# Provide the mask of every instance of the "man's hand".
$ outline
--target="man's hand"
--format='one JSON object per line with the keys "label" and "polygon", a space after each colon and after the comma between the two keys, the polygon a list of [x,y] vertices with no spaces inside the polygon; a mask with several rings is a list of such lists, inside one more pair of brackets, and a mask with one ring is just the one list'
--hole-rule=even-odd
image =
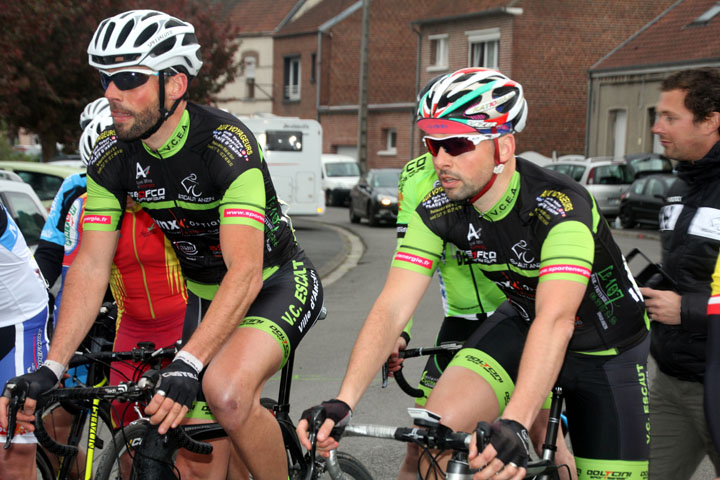
{"label": "man's hand", "polygon": [[160,377],[155,389],[155,395],[144,411],[151,415],[150,420],[151,424],[160,424],[157,431],[163,435],[171,428],[175,428],[180,424],[195,400],[200,387],[198,378],[199,372],[192,366],[181,359],[176,358],[170,365],[160,371]]}
{"label": "man's hand", "polygon": [[646,307],[651,320],[670,325],[679,325],[681,322],[681,296],[672,291],[662,290],[657,290],[645,287],[639,289],[644,298]]}
{"label": "man's hand", "polygon": [[58,376],[48,367],[43,365],[34,372],[12,378],[6,383],[0,403],[0,424],[4,429],[8,429],[8,420],[9,406],[11,397],[17,397],[23,405],[23,409],[17,412],[17,417],[18,424],[30,431],[34,431],[34,413],[37,402],[36,401],[39,396],[55,387],[59,381]]}
{"label": "man's hand", "polygon": [[[339,444],[337,440],[332,437],[331,433],[334,427],[344,427],[349,424],[352,416],[352,410],[348,404],[343,401],[337,399],[333,399],[321,403],[327,417],[317,432],[316,443],[317,448],[322,456],[329,457],[329,451],[338,448]],[[310,415],[314,407],[311,407],[303,412],[296,429],[301,444],[309,451],[312,447],[309,437],[309,427]]]}
{"label": "man's hand", "polygon": [[407,343],[404,337],[400,336],[397,340],[394,347],[392,352],[386,364],[388,370],[389,376],[393,376],[393,373],[401,369],[404,359],[399,357],[399,352],[404,351],[407,347]]}
{"label": "man's hand", "polygon": [[530,442],[528,433],[524,426],[517,422],[507,419],[498,419],[491,426],[483,422],[478,424],[478,429],[489,433],[489,443],[480,454],[478,454],[477,439],[477,431],[473,436],[468,457],[470,467],[480,469],[473,477],[474,480],[485,480],[489,479],[506,480],[522,480],[525,476],[529,454]]}

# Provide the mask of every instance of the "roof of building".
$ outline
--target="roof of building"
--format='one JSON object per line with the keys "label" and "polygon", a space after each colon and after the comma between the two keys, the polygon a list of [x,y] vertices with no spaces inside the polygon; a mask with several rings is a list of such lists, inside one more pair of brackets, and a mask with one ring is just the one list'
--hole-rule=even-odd
{"label": "roof of building", "polygon": [[228,15],[231,23],[237,27],[240,34],[273,32],[282,27],[289,14],[302,4],[306,0],[273,0],[270,8],[268,0],[235,0],[233,6],[229,8]]}
{"label": "roof of building", "polygon": [[287,24],[277,32],[277,36],[287,36],[300,34],[317,32],[318,28],[327,21],[339,15],[344,11],[355,4],[359,0],[321,0],[318,4],[308,10],[303,14]]}
{"label": "roof of building", "polygon": [[720,60],[720,11],[717,0],[679,0],[650,22],[591,67],[590,72],[597,72],[634,70],[675,65],[696,64]]}

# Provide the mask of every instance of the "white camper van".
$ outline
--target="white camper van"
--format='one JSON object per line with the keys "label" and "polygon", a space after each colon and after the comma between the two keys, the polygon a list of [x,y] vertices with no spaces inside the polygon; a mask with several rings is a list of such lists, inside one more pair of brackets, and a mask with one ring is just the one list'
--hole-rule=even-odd
{"label": "white camper van", "polygon": [[323,215],[325,210],[325,202],[321,179],[322,128],[317,121],[292,117],[269,116],[238,117],[255,135],[263,151],[264,158],[267,163],[271,177],[279,198],[289,204],[289,215]]}

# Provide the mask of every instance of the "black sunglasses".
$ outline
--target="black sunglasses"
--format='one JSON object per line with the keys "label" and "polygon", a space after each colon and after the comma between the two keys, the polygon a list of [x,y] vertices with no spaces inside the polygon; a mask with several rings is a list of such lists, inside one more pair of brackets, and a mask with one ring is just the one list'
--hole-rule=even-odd
{"label": "black sunglasses", "polygon": [[121,71],[110,75],[101,72],[101,84],[104,90],[106,91],[112,81],[120,91],[127,91],[138,87],[146,83],[151,75],[156,77],[159,73],[151,72],[144,73],[136,71]]}
{"label": "black sunglasses", "polygon": [[474,134],[472,135],[460,135],[442,138],[435,138],[427,136],[423,138],[428,150],[433,156],[437,156],[441,147],[451,156],[457,156],[475,149],[478,144],[483,141],[496,138],[488,135]]}

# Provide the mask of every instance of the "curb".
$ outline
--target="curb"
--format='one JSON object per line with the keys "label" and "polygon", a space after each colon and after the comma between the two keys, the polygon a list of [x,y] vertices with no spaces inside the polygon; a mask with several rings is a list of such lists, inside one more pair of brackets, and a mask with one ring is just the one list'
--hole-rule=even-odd
{"label": "curb", "polygon": [[335,231],[344,241],[344,249],[329,262],[329,266],[321,276],[321,280],[324,287],[329,286],[341,278],[346,273],[357,265],[365,250],[365,246],[360,237],[353,232],[343,227],[320,221],[307,219],[309,221],[318,224]]}

